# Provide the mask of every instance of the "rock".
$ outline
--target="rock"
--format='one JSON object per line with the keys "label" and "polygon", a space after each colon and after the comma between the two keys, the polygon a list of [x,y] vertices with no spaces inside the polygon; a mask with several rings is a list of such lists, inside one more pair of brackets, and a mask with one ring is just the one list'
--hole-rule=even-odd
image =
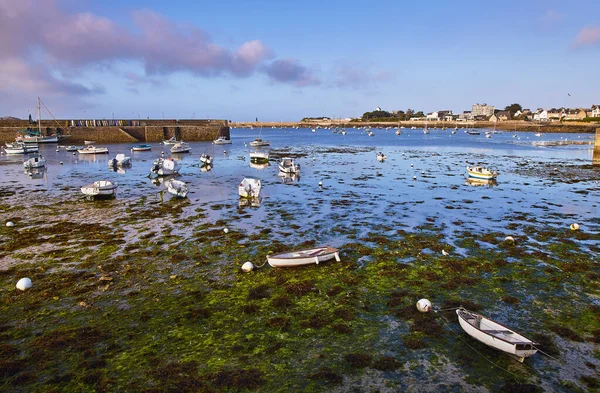
{"label": "rock", "polygon": [[17,282],[16,287],[18,289],[24,291],[32,287],[32,283],[31,279],[26,277],[27,278],[22,278]]}

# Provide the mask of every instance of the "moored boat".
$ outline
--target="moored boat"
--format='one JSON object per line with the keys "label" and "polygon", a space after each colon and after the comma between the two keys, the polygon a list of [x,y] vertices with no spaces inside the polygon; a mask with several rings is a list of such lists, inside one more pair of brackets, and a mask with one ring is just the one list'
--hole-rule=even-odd
{"label": "moored boat", "polygon": [[259,137],[253,141],[249,143],[250,146],[255,147],[260,147],[269,146],[271,142],[263,140]]}
{"label": "moored boat", "polygon": [[89,197],[112,197],[116,195],[117,183],[112,182],[107,180],[100,180],[87,185],[81,188],[81,192],[85,195]]}
{"label": "moored boat", "polygon": [[92,145],[89,145],[85,147],[85,148],[77,150],[79,154],[108,154],[109,152],[108,148],[104,147],[96,147]]}
{"label": "moored boat", "polygon": [[260,179],[253,177],[245,177],[239,185],[238,190],[239,196],[245,198],[258,198],[261,190],[261,183]]}
{"label": "moored boat", "polygon": [[187,153],[191,151],[191,146],[187,143],[182,141],[173,145],[170,149],[171,153]]}
{"label": "moored boat", "polygon": [[165,145],[174,145],[180,142],[176,140],[178,139],[174,136],[167,140],[163,140],[163,142],[161,142]]}
{"label": "moored boat", "polygon": [[534,355],[538,350],[536,347],[537,343],[526,337],[507,327],[484,316],[461,307],[456,310],[461,328],[472,337],[481,342],[487,345],[500,350],[516,357],[518,361],[523,362],[525,358]]}
{"label": "moored boat", "polygon": [[220,144],[218,145],[225,144],[230,144],[233,142],[229,139],[225,139],[227,138],[224,136],[220,136],[212,142],[214,143],[212,144]]}
{"label": "moored boat", "polygon": [[467,166],[466,170],[469,176],[474,178],[483,179],[496,179],[499,174],[498,170],[489,169],[485,167],[481,166],[472,166],[474,167]]}
{"label": "moored boat", "polygon": [[35,153],[39,151],[38,145],[26,144],[22,142],[14,142],[10,143],[6,143],[5,147],[3,147],[4,151],[8,154],[22,154]]}
{"label": "moored boat", "polygon": [[387,157],[383,152],[378,152],[376,155],[377,160],[383,162],[381,161],[385,161]]}
{"label": "moored boat", "polygon": [[213,161],[213,157],[206,153],[205,153],[201,155],[200,158],[201,165],[212,165]]}
{"label": "moored boat", "polygon": [[79,150],[85,148],[82,146],[78,146],[68,145],[70,146],[65,146],[65,150],[68,152],[75,152]]}
{"label": "moored boat", "polygon": [[93,145],[97,142],[96,141],[88,140],[84,140],[84,144],[87,145]]}
{"label": "moored boat", "polygon": [[172,175],[178,172],[181,166],[179,162],[171,158],[159,158],[154,161],[150,172],[159,176],[165,176]]}
{"label": "moored boat", "polygon": [[336,261],[340,261],[339,254],[339,250],[335,248],[327,246],[303,250],[267,256],[268,263],[273,267],[291,267],[312,264],[317,264],[324,261],[330,260],[335,258]]}
{"label": "moored boat", "polygon": [[29,157],[23,164],[25,169],[41,168],[45,167],[46,163],[45,159],[41,154],[37,153],[32,153]]}
{"label": "moored boat", "polygon": [[57,143],[59,140],[59,136],[55,135],[46,136],[34,135],[20,135],[16,137],[16,141],[18,142],[31,143]]}
{"label": "moored boat", "polygon": [[151,151],[152,146],[147,144],[144,144],[140,145],[132,146],[131,151],[136,152],[147,151]]}
{"label": "moored boat", "polygon": [[125,156],[124,154],[120,153],[116,155],[116,157],[108,161],[108,165],[114,167],[120,167],[127,166],[131,164],[131,157]]}
{"label": "moored boat", "polygon": [[188,187],[186,183],[185,182],[173,179],[171,179],[164,182],[164,183],[168,192],[173,195],[179,198],[184,198],[187,196],[188,192]]}
{"label": "moored boat", "polygon": [[300,171],[300,164],[295,163],[293,158],[287,157],[283,157],[279,163],[278,165],[279,167],[279,171],[285,173],[299,173]]}

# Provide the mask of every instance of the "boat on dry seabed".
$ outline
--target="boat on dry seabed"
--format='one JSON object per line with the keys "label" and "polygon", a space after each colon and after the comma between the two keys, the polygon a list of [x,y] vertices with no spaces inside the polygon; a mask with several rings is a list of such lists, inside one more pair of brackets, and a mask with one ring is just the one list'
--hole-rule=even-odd
{"label": "boat on dry seabed", "polygon": [[525,358],[534,355],[538,350],[537,343],[526,337],[507,327],[484,316],[468,310],[463,307],[459,307],[456,311],[460,325],[465,332],[477,340],[487,345],[507,353],[515,357],[518,361],[523,362]]}
{"label": "boat on dry seabed", "polygon": [[268,263],[273,267],[290,267],[301,266],[311,264],[317,264],[321,262],[330,260],[335,258],[338,262],[340,261],[339,254],[339,250],[335,248],[327,246],[303,250],[267,256]]}
{"label": "boat on dry seabed", "polygon": [[81,192],[85,195],[92,198],[97,197],[97,198],[104,197],[114,197],[116,194],[117,184],[107,180],[100,180],[87,185],[81,188]]}

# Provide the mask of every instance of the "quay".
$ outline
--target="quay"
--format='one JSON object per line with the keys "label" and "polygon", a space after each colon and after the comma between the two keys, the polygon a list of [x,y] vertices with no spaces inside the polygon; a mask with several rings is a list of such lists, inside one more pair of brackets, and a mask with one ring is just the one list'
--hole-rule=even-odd
{"label": "quay", "polygon": [[[95,140],[98,144],[105,143],[122,143],[159,142],[174,136],[185,141],[206,141],[213,140],[220,136],[230,137],[230,128],[227,120],[203,119],[171,120],[160,120],[150,119],[146,120],[84,119],[77,120],[41,120],[41,126],[42,136],[59,133],[68,144],[77,144],[87,140]],[[27,129],[38,131],[38,124],[27,120],[3,119],[0,123],[0,143],[13,142],[17,133]]]}

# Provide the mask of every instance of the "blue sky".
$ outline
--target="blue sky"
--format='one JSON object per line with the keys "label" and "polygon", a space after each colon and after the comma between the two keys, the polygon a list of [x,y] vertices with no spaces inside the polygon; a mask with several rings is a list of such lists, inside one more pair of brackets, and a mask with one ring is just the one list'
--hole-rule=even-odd
{"label": "blue sky", "polygon": [[138,0],[0,0],[0,116],[10,115],[25,118],[39,95],[57,118],[163,118],[217,118],[235,120],[294,121],[306,116],[354,117],[379,106],[386,110],[469,110],[473,103],[486,103],[502,108],[516,101],[526,107],[586,107],[600,103],[598,70],[600,62],[600,3],[584,0],[572,5],[557,1],[508,1],[495,5],[479,1],[431,1],[421,2],[389,1],[244,1],[224,0],[219,2]]}

